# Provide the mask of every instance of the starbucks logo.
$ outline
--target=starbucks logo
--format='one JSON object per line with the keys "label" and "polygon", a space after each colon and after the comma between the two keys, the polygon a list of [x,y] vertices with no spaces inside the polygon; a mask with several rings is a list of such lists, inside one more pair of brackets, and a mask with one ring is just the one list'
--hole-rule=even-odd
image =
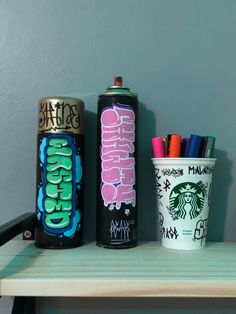
{"label": "starbucks logo", "polygon": [[204,193],[199,185],[191,182],[186,182],[176,185],[172,190],[170,194],[170,206],[169,211],[173,219],[178,219],[180,218],[185,219],[187,214],[192,219],[196,218],[202,211],[204,203]]}

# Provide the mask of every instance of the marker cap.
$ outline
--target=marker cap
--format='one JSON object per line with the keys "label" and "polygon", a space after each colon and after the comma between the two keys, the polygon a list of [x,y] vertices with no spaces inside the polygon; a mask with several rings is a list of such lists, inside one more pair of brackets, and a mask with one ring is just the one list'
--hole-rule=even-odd
{"label": "marker cap", "polygon": [[190,138],[184,138],[182,139],[181,148],[181,157],[185,157],[186,155],[186,153],[187,151]]}
{"label": "marker cap", "polygon": [[190,137],[190,139],[186,154],[186,157],[192,158],[197,157],[199,157],[200,153],[200,149],[202,140],[202,137],[198,135],[193,135],[193,133]]}
{"label": "marker cap", "polygon": [[204,158],[212,158],[214,157],[215,141],[215,137],[211,136],[207,136],[207,141],[204,154]]}
{"label": "marker cap", "polygon": [[171,158],[173,158],[180,157],[181,153],[181,143],[182,139],[181,135],[177,134],[172,134],[171,136],[169,149],[169,153],[168,157]]}
{"label": "marker cap", "polygon": [[162,137],[154,137],[156,138],[152,138],[152,144],[154,156],[156,158],[161,158],[165,157],[164,147],[163,145],[163,141]]}

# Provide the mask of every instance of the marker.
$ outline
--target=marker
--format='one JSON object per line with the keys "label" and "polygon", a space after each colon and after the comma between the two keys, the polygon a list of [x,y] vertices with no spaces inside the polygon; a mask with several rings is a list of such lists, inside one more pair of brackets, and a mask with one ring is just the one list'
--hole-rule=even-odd
{"label": "marker", "polygon": [[169,154],[168,157],[171,158],[176,158],[180,157],[181,153],[181,142],[182,138],[181,135],[177,134],[172,134],[170,140],[169,150]]}
{"label": "marker", "polygon": [[212,158],[214,157],[215,141],[215,137],[211,136],[207,136],[207,141],[204,153],[204,158]]}
{"label": "marker", "polygon": [[164,136],[162,139],[164,150],[164,157],[168,156],[167,155],[167,140]]}
{"label": "marker", "polygon": [[170,147],[170,143],[171,137],[172,134],[168,134],[166,140],[166,156],[169,156]]}
{"label": "marker", "polygon": [[200,149],[200,152],[199,157],[204,158],[205,156],[205,152],[207,144],[207,140],[208,140],[207,136],[203,136],[205,137],[202,137]]}
{"label": "marker", "polygon": [[202,137],[198,135],[193,135],[193,133],[190,137],[189,144],[187,149],[186,156],[188,158],[198,158],[200,154],[200,149],[201,145]]}
{"label": "marker", "polygon": [[181,148],[181,157],[185,157],[186,155],[187,150],[190,138],[184,138],[182,139]]}
{"label": "marker", "polygon": [[162,137],[154,137],[156,138],[152,138],[152,144],[154,156],[156,158],[161,158],[165,157],[164,147],[163,145],[163,141]]}

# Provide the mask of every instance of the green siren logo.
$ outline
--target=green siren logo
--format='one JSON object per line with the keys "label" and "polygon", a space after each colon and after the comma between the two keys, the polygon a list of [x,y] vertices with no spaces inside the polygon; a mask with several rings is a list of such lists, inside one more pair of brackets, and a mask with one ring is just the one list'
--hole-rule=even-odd
{"label": "green siren logo", "polygon": [[199,185],[191,182],[186,182],[176,185],[172,190],[170,194],[170,206],[169,211],[171,215],[174,220],[180,218],[185,219],[187,214],[192,219],[196,218],[202,211],[204,203],[204,193]]}
{"label": "green siren logo", "polygon": [[41,140],[40,149],[40,166],[42,169],[42,180],[39,188],[38,197],[38,204],[37,219],[42,222],[44,231],[58,236],[73,237],[76,231],[80,229],[81,225],[80,224],[81,219],[76,197],[77,189],[80,189],[80,185],[82,177],[82,169],[80,156],[72,137],[68,135],[55,135],[46,137]]}

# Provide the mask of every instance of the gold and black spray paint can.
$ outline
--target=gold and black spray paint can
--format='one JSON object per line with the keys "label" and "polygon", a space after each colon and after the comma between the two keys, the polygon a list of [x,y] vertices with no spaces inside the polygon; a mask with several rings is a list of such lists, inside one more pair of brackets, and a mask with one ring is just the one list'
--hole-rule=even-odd
{"label": "gold and black spray paint can", "polygon": [[76,247],[82,245],[83,241],[83,151],[84,140],[83,137],[84,130],[84,103],[79,99],[67,97],[46,97],[39,100],[38,119],[37,158],[37,164],[36,209],[36,219],[35,242],[36,246],[44,248],[51,248],[60,249]]}
{"label": "gold and black spray paint can", "polygon": [[100,95],[98,101],[97,128],[97,145],[98,149],[97,162],[97,245],[106,248],[112,248],[116,249],[129,248],[136,246],[137,242],[137,139],[137,124],[138,102],[137,95],[131,92],[129,88],[123,86],[122,77],[115,77],[114,85],[108,88],[105,93]]}

